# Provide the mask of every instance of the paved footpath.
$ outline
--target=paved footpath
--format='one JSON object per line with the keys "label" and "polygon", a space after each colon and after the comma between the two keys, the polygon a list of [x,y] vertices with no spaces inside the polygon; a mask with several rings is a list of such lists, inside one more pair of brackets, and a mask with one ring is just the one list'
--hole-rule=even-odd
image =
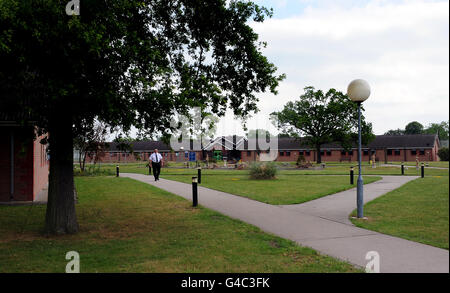
{"label": "paved footpath", "polygon": [[[377,251],[380,257],[380,271],[386,273],[419,273],[423,272],[432,273],[449,273],[449,251],[431,246],[356,227],[346,218],[356,207],[356,190],[352,189],[305,203],[297,205],[281,206],[271,205],[199,186],[198,193],[199,204],[233,218],[238,219],[258,227],[262,230],[284,238],[292,240],[303,246],[310,247],[320,252],[349,262],[357,266],[364,268],[369,261],[365,258],[368,251]],[[192,186],[188,184],[165,179],[155,182],[153,176],[127,173],[121,173],[121,177],[127,177],[144,182],[191,200],[192,200]],[[383,176],[382,180],[364,186],[365,202],[371,200],[416,178],[412,176]]]}

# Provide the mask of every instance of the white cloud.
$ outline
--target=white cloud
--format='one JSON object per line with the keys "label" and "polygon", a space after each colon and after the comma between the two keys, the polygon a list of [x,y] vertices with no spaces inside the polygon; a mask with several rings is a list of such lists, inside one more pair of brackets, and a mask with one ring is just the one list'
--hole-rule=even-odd
{"label": "white cloud", "polygon": [[[365,104],[366,116],[374,125],[375,132],[379,135],[392,128],[403,128],[409,121],[416,120],[426,125],[432,122],[448,121],[449,91],[449,1],[383,1],[375,0],[359,6],[340,5],[335,3],[329,5],[307,6],[299,16],[282,19],[270,19],[253,25],[261,40],[268,41],[268,46],[264,53],[278,67],[280,72],[287,74],[287,79],[281,84],[278,97],[267,94],[260,95],[260,112],[255,120],[266,120],[270,112],[281,109],[287,101],[296,98],[303,93],[302,88],[310,85],[323,90],[334,88],[344,92],[349,82],[356,78],[366,79],[372,87],[372,95]],[[223,127],[223,133],[232,133],[236,127],[227,131],[227,127]],[[230,116],[222,124],[232,125]]]}

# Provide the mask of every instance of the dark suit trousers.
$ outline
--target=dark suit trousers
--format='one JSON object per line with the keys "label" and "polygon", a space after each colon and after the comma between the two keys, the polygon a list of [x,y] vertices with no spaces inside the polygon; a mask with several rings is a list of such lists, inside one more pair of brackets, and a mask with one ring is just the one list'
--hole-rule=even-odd
{"label": "dark suit trousers", "polygon": [[161,162],[157,163],[153,162],[152,163],[153,174],[155,179],[159,179],[159,176],[161,168]]}

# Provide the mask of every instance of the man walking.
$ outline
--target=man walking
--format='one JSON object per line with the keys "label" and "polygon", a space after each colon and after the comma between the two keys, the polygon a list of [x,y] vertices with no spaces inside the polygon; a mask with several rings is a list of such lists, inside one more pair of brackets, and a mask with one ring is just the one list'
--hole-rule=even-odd
{"label": "man walking", "polygon": [[150,159],[152,165],[154,178],[155,178],[155,181],[158,181],[161,167],[162,159],[163,159],[161,155],[158,151],[158,149],[156,149],[155,148],[154,153],[151,154]]}

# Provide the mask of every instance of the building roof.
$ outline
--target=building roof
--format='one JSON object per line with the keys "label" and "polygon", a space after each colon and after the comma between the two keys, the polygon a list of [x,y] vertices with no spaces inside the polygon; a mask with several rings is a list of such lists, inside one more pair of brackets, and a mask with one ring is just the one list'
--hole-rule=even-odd
{"label": "building roof", "polygon": [[[438,140],[436,135],[427,135],[400,135],[396,136],[382,135],[376,136],[374,140],[367,145],[361,146],[366,149],[402,149],[406,148],[411,149],[419,149],[432,148]],[[238,150],[257,150],[256,139],[249,139],[239,136],[228,136],[226,137],[217,137],[204,147],[205,150],[213,150],[215,145],[223,145],[226,150],[232,150],[234,147]],[[277,150],[308,150],[313,149],[306,142],[305,138],[278,138]],[[131,143],[134,152],[148,152],[157,149],[161,151],[168,151],[172,148],[161,141],[137,141]],[[333,149],[343,149],[339,143],[329,143],[321,146],[322,150]],[[118,143],[112,141],[109,145],[109,151],[120,151],[117,147]],[[259,149],[268,149],[270,142],[263,143],[258,142]],[[358,147],[354,143],[353,148]]]}
{"label": "building roof", "polygon": [[391,135],[393,136],[385,135],[379,135],[370,143],[369,143],[368,147],[373,148],[393,148],[391,149],[399,148],[397,149],[404,148],[432,148],[437,140],[437,135],[431,134],[432,135],[424,134],[420,135]]}

